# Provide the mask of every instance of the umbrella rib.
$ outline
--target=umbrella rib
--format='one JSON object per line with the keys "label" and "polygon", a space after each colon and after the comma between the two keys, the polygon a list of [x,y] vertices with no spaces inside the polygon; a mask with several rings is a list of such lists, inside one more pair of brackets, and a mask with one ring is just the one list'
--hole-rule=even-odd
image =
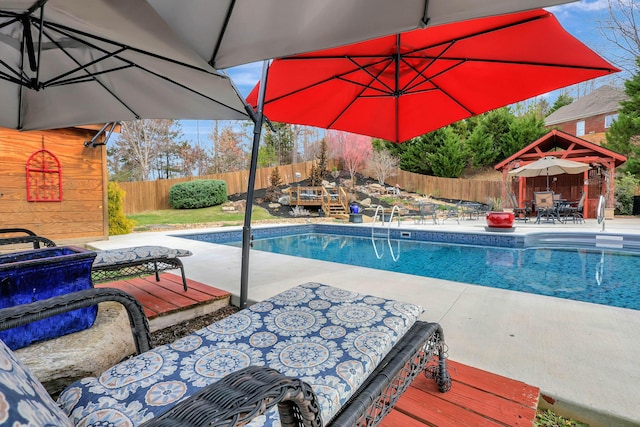
{"label": "umbrella rib", "polygon": [[330,123],[327,127],[331,128],[350,107],[355,103],[357,99],[361,97],[364,92],[369,88],[372,83],[378,80],[379,75],[383,73],[386,68],[381,68],[378,74],[371,80],[369,85],[363,87],[359,94],[353,97],[349,103],[340,111]]}
{"label": "umbrella rib", "polygon": [[132,63],[122,60],[130,65],[126,66],[116,67],[112,69],[99,72],[89,72],[87,68],[112,57],[116,57],[118,59],[122,59],[117,55],[127,50],[124,47],[111,53],[108,53],[102,57],[89,62],[85,64],[81,64],[70,55],[63,47],[58,45],[59,49],[78,64],[78,67],[61,74],[41,84],[43,87],[56,86],[56,85],[67,84],[77,79],[83,79],[83,77],[78,77],[67,79],[63,78],[79,71],[83,71],[96,75],[107,73],[111,71],[119,71],[119,70],[131,67]]}
{"label": "umbrella rib", "polygon": [[91,43],[87,40],[82,39],[76,36],[76,35],[99,41],[103,43],[124,48],[129,51],[145,55],[157,59],[195,70],[198,70],[219,76],[224,78],[224,75],[214,69],[211,72],[194,65],[189,64],[164,56],[121,43],[118,43],[108,39],[90,34],[86,32],[77,30],[64,25],[48,22],[44,22],[43,25],[47,28],[58,32],[91,48],[107,53],[107,51]]}
{"label": "umbrella rib", "polygon": [[[448,43],[442,43],[446,45],[446,46],[440,53],[439,55],[431,58],[423,57],[419,57],[419,59],[429,59],[428,63],[423,66],[421,70],[418,69],[404,59],[407,57],[411,57],[412,56],[403,55],[401,59],[402,59],[403,63],[405,64],[416,72],[416,75],[403,87],[403,91],[410,91],[415,87],[425,82],[429,82],[435,76],[429,77],[425,76],[424,73],[432,64],[442,57],[443,54],[447,51],[453,46],[455,42]],[[413,85],[411,84],[419,77],[417,76],[421,76],[424,80],[424,82],[420,82]],[[454,67],[451,67],[446,69],[448,71]]]}
{"label": "umbrella rib", "polygon": [[236,0],[232,0],[228,8],[227,7],[227,12],[216,41],[215,46],[213,50],[212,55],[208,63],[215,68],[215,59],[218,53],[222,43],[222,40],[225,34],[235,7]]}
{"label": "umbrella rib", "polygon": [[[283,94],[276,97],[272,97],[265,101],[265,104],[273,103],[306,90],[316,87],[335,79],[339,79],[346,82],[358,85],[365,85],[342,77],[360,70],[360,66],[359,68],[349,70],[338,74],[334,74],[326,78],[294,90]],[[367,66],[370,66],[378,65],[388,60],[388,56],[383,59]],[[286,59],[304,59],[302,58],[280,58],[279,61]],[[337,59],[349,59],[342,56],[334,58]],[[377,90],[383,92],[379,89],[371,88],[373,90]]]}
{"label": "umbrella rib", "polygon": [[[232,107],[191,88],[143,67],[117,55],[115,52],[112,56],[130,65],[117,68],[109,71],[114,71],[125,68],[133,67],[137,68],[195,94],[200,96],[226,108],[240,113],[244,115],[246,112]],[[140,116],[134,111],[121,99],[98,79],[94,77],[99,74],[104,74],[107,70],[100,73],[94,73],[83,78],[77,78],[77,82],[85,82],[93,80],[106,90],[111,96],[119,102],[133,114],[137,117]],[[52,29],[68,36],[88,46],[107,54],[110,53],[99,47],[80,39],[75,38],[72,34],[68,34],[55,25]],[[168,61],[180,65],[206,73],[223,79],[227,77],[216,72],[209,72],[200,68],[181,63],[177,61]],[[118,46],[123,50],[130,50],[149,55],[159,59],[165,59],[165,57],[134,49],[113,42],[105,41],[113,45]],[[83,65],[61,46],[58,47],[73,61],[79,66],[78,71],[82,70],[89,73]],[[70,84],[75,79],[68,79],[66,84]],[[58,45],[50,36],[47,36],[50,40]]]}
{"label": "umbrella rib", "polygon": [[[389,90],[389,93],[393,93],[394,89],[392,88],[378,77],[393,63],[393,58],[384,59],[373,64],[370,64],[364,67],[356,62],[352,57],[348,57],[348,60],[354,64],[360,70],[370,76],[374,80],[365,86],[369,87],[374,81],[378,82]],[[377,75],[369,71],[369,67],[380,65],[380,64],[384,64],[381,70]],[[371,88],[378,91],[385,92],[379,89]],[[357,84],[355,81],[351,83]],[[356,69],[351,72],[357,71]],[[344,79],[346,81],[350,80]]]}

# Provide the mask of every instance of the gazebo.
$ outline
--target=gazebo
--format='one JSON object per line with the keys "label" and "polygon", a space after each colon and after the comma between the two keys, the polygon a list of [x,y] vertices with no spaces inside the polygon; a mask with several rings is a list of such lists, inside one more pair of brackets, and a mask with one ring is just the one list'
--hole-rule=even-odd
{"label": "gazebo", "polygon": [[548,156],[589,164],[591,169],[575,175],[563,174],[550,177],[550,189],[570,202],[579,200],[583,192],[587,194],[584,207],[584,218],[592,218],[596,216],[597,203],[600,195],[607,195],[607,207],[613,207],[614,199],[614,180],[615,168],[628,160],[625,156],[598,145],[559,130],[555,129],[540,138],[495,166],[503,174],[504,190],[503,199],[506,199],[507,192],[515,194],[521,206],[533,200],[534,192],[547,190],[547,176],[529,177],[510,177],[507,172]]}

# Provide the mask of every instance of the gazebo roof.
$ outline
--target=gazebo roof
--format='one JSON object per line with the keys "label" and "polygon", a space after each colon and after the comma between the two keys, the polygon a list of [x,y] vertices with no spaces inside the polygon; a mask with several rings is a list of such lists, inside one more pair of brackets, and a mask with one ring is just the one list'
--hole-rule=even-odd
{"label": "gazebo roof", "polygon": [[[495,170],[511,169],[527,164],[546,156],[553,156],[574,161],[586,163],[604,163],[615,162],[616,167],[628,160],[625,156],[598,145],[556,129],[554,129],[545,135],[496,165]],[[519,165],[515,166],[517,162]]]}

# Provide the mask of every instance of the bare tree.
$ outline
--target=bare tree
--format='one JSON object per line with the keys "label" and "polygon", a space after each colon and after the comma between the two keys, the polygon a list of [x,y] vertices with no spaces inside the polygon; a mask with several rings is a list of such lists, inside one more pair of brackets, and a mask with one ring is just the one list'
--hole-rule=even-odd
{"label": "bare tree", "polygon": [[135,120],[137,121],[122,122],[120,134],[111,155],[113,164],[112,169],[127,177],[131,180],[148,180],[150,176],[150,172],[153,159],[156,155],[155,138],[155,132],[151,129],[155,126],[152,120]]}
{"label": "bare tree", "polygon": [[373,177],[375,177],[380,185],[385,185],[385,182],[388,177],[395,176],[397,173],[399,163],[399,159],[391,154],[388,150],[384,149],[378,151],[373,151],[367,162],[367,169]]}
{"label": "bare tree", "polygon": [[614,45],[620,50],[621,54],[617,54],[612,50],[608,49],[608,53],[613,56],[617,65],[629,72],[633,72],[636,67],[636,58],[640,57],[640,4],[635,0],[607,0],[608,4],[608,17],[599,23],[599,30],[603,37]]}
{"label": "bare tree", "polygon": [[240,170],[246,168],[246,155],[241,147],[242,137],[241,133],[234,131],[233,127],[229,124],[225,125],[220,129],[218,121],[215,121],[215,125],[210,134],[209,137],[213,143],[213,163],[208,173],[222,173]]}
{"label": "bare tree", "polygon": [[108,150],[109,160],[109,166],[114,180],[128,181],[153,179],[161,177],[165,178],[181,174],[183,160],[181,156],[183,151],[181,147],[185,144],[180,127],[176,120],[166,119],[147,119],[126,122],[122,122],[121,131],[113,146]]}

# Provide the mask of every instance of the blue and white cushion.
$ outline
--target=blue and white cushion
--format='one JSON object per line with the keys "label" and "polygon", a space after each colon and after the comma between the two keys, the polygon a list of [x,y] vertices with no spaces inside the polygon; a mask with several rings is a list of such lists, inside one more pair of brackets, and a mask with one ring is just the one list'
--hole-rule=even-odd
{"label": "blue and white cushion", "polygon": [[[293,288],[215,323],[169,345],[164,345],[118,364],[97,378],[86,378],[69,386],[61,395],[58,401],[74,422],[83,426],[100,425],[111,422],[117,425],[135,426],[164,412],[183,399],[230,373],[251,365],[269,366],[286,375],[298,377],[310,384],[319,398],[323,420],[327,423],[352,395],[390,350],[414,323],[423,310],[417,305],[379,298],[314,283],[309,283]],[[250,426],[279,426],[277,409],[273,409],[267,415],[256,418]]]}
{"label": "blue and white cushion", "polygon": [[110,266],[112,265],[127,264],[134,262],[164,258],[172,258],[189,256],[193,255],[190,251],[182,249],[176,249],[159,246],[140,246],[136,247],[105,250],[96,252],[96,257],[93,262],[93,267],[101,267],[106,265]]}
{"label": "blue and white cushion", "polygon": [[60,409],[41,384],[26,367],[22,365],[10,349],[0,339],[0,425],[11,426],[42,427],[64,427],[72,425],[65,413]]}

